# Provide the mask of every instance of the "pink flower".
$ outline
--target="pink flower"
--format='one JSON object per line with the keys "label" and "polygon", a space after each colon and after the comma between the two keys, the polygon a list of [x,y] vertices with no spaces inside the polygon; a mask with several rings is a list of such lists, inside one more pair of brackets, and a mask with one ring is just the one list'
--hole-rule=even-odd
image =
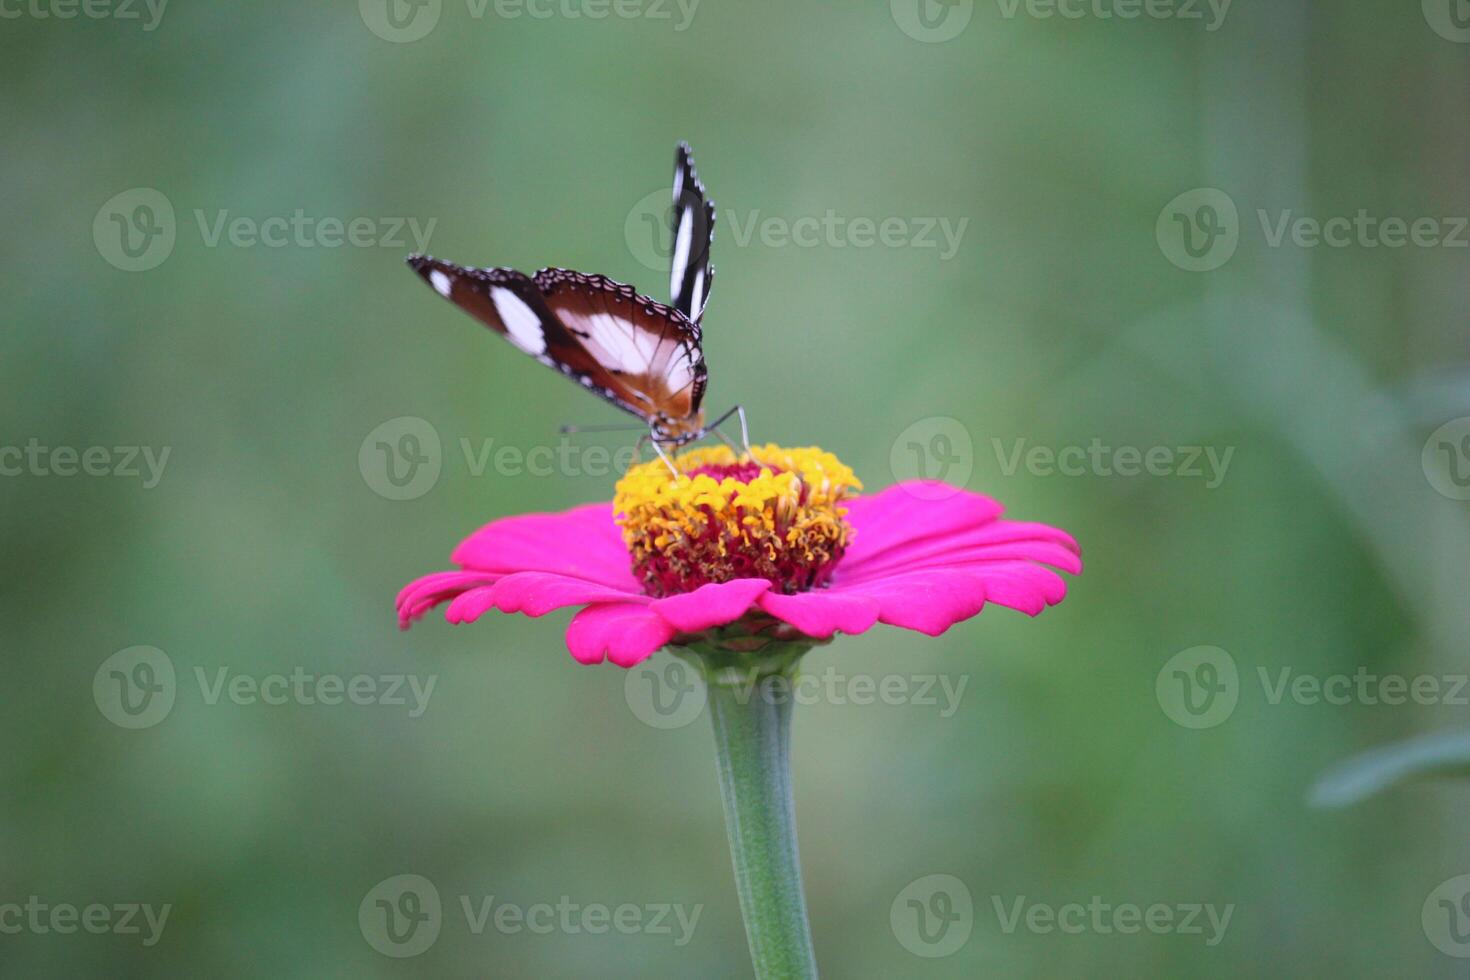
{"label": "pink flower", "polygon": [[[649,595],[650,584],[668,581],[667,567],[636,577],[628,540],[648,529],[634,526],[628,514],[647,500],[630,501],[629,478],[619,485],[620,522],[615,517],[614,504],[587,504],[561,513],[536,513],[490,522],[461,543],[451,557],[458,570],[429,574],[404,588],[396,601],[401,628],[441,603],[449,602],[445,618],[451,623],[475,622],[487,609],[536,617],[569,606],[583,607],[570,621],[565,639],[573,657],[584,664],[606,660],[629,668],[679,638],[740,622],[768,624],[788,637],[798,634],[823,642],[837,633],[863,633],[879,622],[938,636],[953,624],[978,614],[988,602],[1034,615],[1066,596],[1066,581],[1049,566],[1075,574],[1082,570],[1077,543],[1064,531],[1042,524],[1001,520],[1003,507],[992,499],[942,484],[902,483],[870,496],[829,495],[844,519],[846,535],[820,550],[822,575],[808,575],[802,582],[822,581],[817,587],[793,586],[785,573],[748,568],[766,577],[719,577],[695,585],[690,591]],[[697,475],[678,484],[702,494],[699,507],[706,516],[711,487],[731,497],[730,484],[717,482],[711,475]],[[690,474],[710,474],[710,459],[723,450],[700,450],[679,464]],[[800,477],[811,477],[798,457],[793,468],[801,475],[781,485],[798,488],[803,508],[819,494],[802,490]],[[757,483],[731,466],[723,479]],[[772,465],[761,476],[789,478],[795,475]],[[706,541],[733,530],[716,522]],[[802,526],[830,533],[830,524],[814,521]],[[810,559],[814,550],[807,538],[798,547]],[[763,465],[775,447],[757,451]],[[706,566],[686,562],[678,567],[707,571]],[[781,529],[779,537],[795,540],[796,532]],[[633,550],[647,558],[647,540]]]}

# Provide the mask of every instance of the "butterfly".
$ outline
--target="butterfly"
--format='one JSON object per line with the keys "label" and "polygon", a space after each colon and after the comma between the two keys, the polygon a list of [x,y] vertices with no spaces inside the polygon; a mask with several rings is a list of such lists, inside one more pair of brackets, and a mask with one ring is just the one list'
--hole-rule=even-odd
{"label": "butterfly", "polygon": [[544,268],[531,276],[510,268],[467,268],[425,255],[411,255],[407,262],[435,291],[507,339],[511,344],[645,422],[655,445],[682,445],[700,438],[735,412],[744,413],[738,406],[708,427],[701,407],[707,381],[700,326],[714,271],[709,262],[717,212],[698,177],[689,144],[681,142],[676,149],[673,184],[672,239],[669,304],[658,302],[611,278],[559,268]]}

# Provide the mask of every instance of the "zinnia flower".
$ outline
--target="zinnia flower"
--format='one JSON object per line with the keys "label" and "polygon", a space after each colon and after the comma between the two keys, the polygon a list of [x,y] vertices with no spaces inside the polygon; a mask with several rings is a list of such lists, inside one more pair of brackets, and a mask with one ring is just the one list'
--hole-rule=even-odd
{"label": "zinnia flower", "polygon": [[539,616],[563,607],[583,606],[567,626],[567,646],[577,661],[632,667],[664,646],[715,642],[726,650],[757,650],[768,641],[820,643],[839,633],[860,634],[879,622],[935,636],[993,603],[1034,615],[1065,597],[1066,581],[1051,568],[1080,573],[1079,547],[1067,533],[1043,524],[1002,520],[1002,506],[986,496],[923,481],[904,482],[867,497],[850,469],[822,449],[763,446],[746,458],[723,446],[691,450],[674,459],[677,478],[661,459],[634,465],[617,484],[614,501],[493,521],[459,544],[451,559],[460,569],[429,574],[404,588],[396,601],[401,628],[443,602],[449,623],[472,623],[489,609]]}

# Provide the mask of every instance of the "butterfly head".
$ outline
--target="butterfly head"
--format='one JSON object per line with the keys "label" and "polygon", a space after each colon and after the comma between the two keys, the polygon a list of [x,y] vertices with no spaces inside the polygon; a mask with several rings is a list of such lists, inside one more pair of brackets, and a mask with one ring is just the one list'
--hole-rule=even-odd
{"label": "butterfly head", "polygon": [[675,417],[659,412],[651,421],[651,428],[654,439],[663,445],[682,446],[705,435],[705,413],[700,409],[687,417]]}

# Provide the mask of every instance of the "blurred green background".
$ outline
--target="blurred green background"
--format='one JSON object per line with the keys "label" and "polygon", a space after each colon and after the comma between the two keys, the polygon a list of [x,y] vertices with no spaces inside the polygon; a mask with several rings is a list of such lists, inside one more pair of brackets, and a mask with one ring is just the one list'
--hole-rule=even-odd
{"label": "blurred green background", "polygon": [[[936,639],[884,627],[811,654],[812,673],[966,684],[957,707],[823,699],[797,707],[794,767],[804,869],[819,961],[827,977],[1461,975],[1469,948],[1433,896],[1470,868],[1470,789],[1452,781],[1418,781],[1344,809],[1311,806],[1316,778],[1359,751],[1464,725],[1464,702],[1332,704],[1273,691],[1279,676],[1464,676],[1470,524],[1458,491],[1464,429],[1430,435],[1470,411],[1465,355],[1467,185],[1463,5],[1240,3],[1221,18],[1206,5],[1053,7],[995,2],[802,3],[557,0],[557,5],[386,2],[71,8],[62,0],[27,0],[0,19],[5,174],[0,382],[4,447],[106,447],[86,476],[65,455],[0,455],[5,581],[0,903],[171,905],[162,936],[23,929],[0,934],[0,969],[10,976],[747,977],[749,971],[704,714],[669,729],[646,723],[638,692],[668,676],[666,653],[641,675],[575,665],[563,647],[566,613],[395,630],[393,595],[490,518],[608,498],[615,476],[586,447],[627,445],[615,434],[579,439],[551,472],[473,459],[485,449],[561,447],[557,424],[622,419],[436,299],[403,265],[416,221],[434,254],[465,263],[599,271],[663,295],[652,215],[678,138],[689,139],[720,214],[705,334],[712,410],[745,403],[756,439],[833,449],[875,490],[929,462],[1023,518],[1070,529],[1089,563],[1066,602],[1035,620],[996,608]],[[460,905],[701,906],[693,933],[473,930]],[[293,673],[435,679],[428,705],[265,703],[211,693],[218,679]],[[1015,901],[1055,908],[1099,902],[1233,907],[1226,932],[1006,929]],[[444,906],[437,941],[412,959],[381,955],[358,919],[378,883],[406,873],[432,881]],[[1099,440],[1108,447],[1208,447],[1231,458],[1221,481],[1189,474],[1179,453],[1162,476],[1008,464],[1017,442],[1055,452]],[[1279,221],[1359,214],[1437,221],[1441,244],[1271,242]],[[107,658],[140,645],[160,650],[175,672],[172,706],[121,726]],[[906,887],[935,873],[959,879],[974,909],[945,957],[904,924]],[[438,478],[396,496],[370,434],[405,416],[432,427]],[[1215,646],[1234,708],[1192,717],[1171,657]],[[780,231],[831,212],[842,230],[796,243]],[[170,452],[159,479],[125,459],[118,446]],[[852,219],[900,219],[885,244]],[[324,219],[359,223],[358,244],[340,244]]]}

